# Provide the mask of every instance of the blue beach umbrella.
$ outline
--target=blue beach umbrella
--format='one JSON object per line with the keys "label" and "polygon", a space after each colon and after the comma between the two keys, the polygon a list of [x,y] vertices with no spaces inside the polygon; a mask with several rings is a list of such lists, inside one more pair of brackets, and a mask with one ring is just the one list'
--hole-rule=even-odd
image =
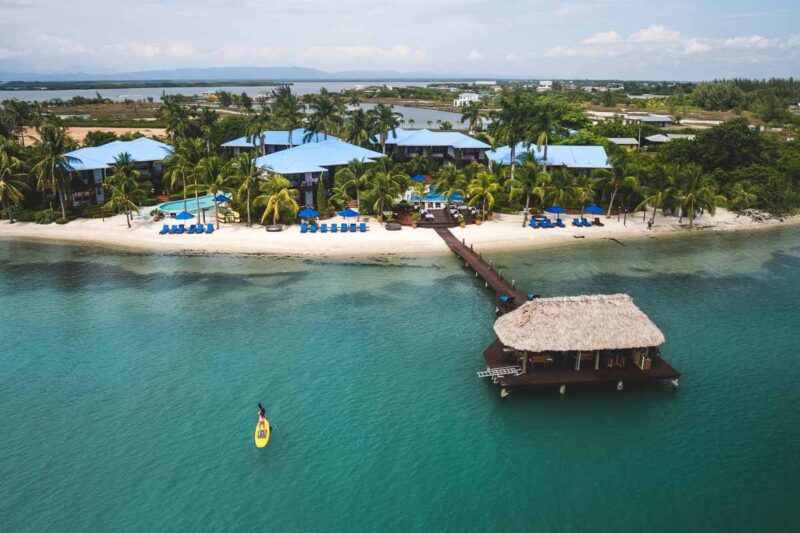
{"label": "blue beach umbrella", "polygon": [[347,208],[337,213],[341,216],[341,217],[346,218],[358,217],[359,213],[349,208]]}
{"label": "blue beach umbrella", "polygon": [[305,208],[298,213],[299,217],[308,219],[309,218],[314,218],[318,216],[318,212],[316,210],[309,208]]}
{"label": "blue beach umbrella", "polygon": [[551,214],[564,214],[566,211],[562,208],[558,206],[552,206],[545,208],[544,211]]}
{"label": "blue beach umbrella", "polygon": [[183,211],[178,214],[175,217],[176,220],[189,220],[195,218],[195,216],[185,211]]}
{"label": "blue beach umbrella", "polygon": [[223,202],[227,202],[231,199],[230,198],[222,194],[219,194],[214,198],[216,202],[225,203]]}
{"label": "blue beach umbrella", "polygon": [[595,214],[603,214],[604,210],[600,207],[596,205],[591,205],[584,208],[584,213]]}
{"label": "blue beach umbrella", "polygon": [[417,182],[424,182],[426,179],[427,178],[423,175],[416,175],[412,177],[412,181]]}

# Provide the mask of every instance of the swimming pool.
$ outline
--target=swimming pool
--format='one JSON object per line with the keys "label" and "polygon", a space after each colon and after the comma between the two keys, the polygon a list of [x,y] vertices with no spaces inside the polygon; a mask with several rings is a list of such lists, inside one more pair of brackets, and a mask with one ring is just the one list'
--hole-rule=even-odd
{"label": "swimming pool", "polygon": [[[186,201],[186,210],[191,213],[197,212],[199,210],[206,210],[214,207],[214,196],[212,195],[200,196],[197,200],[193,197],[188,197]],[[174,214],[182,212],[184,209],[184,203],[183,198],[179,200],[171,201],[158,206],[159,210],[166,214]]]}

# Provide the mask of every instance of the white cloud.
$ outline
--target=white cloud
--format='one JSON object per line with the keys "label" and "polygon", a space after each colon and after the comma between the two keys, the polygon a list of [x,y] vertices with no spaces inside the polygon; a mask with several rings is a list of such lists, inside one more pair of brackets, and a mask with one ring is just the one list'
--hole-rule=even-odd
{"label": "white cloud", "polygon": [[698,54],[707,52],[712,49],[711,45],[699,39],[695,38],[691,38],[683,42],[684,48],[684,53],[688,55]]}
{"label": "white cloud", "polygon": [[661,43],[678,42],[681,38],[680,32],[672,30],[660,25],[654,25],[631,34],[628,40],[631,42],[646,43]]}
{"label": "white cloud", "polygon": [[522,59],[516,54],[511,53],[513,54],[508,54],[506,57],[506,61],[511,63],[515,63],[520,61]]}
{"label": "white cloud", "polygon": [[779,47],[781,42],[777,39],[771,39],[758,35],[753,35],[749,36],[744,36],[726,39],[723,43],[723,46],[730,48],[756,48],[760,49]]}
{"label": "white cloud", "polygon": [[7,48],[0,48],[0,59],[11,59],[20,57],[24,54],[19,50],[15,50]]}
{"label": "white cloud", "polygon": [[622,37],[618,33],[614,31],[609,31],[607,32],[601,32],[588,37],[581,42],[584,44],[608,44],[619,43],[623,41]]}
{"label": "white cloud", "polygon": [[486,57],[478,51],[477,50],[473,50],[467,55],[466,59],[469,61],[480,61],[482,60]]}
{"label": "white cloud", "polygon": [[544,57],[553,58],[579,57],[588,58],[610,57],[614,57],[618,54],[613,51],[590,48],[573,48],[561,46],[557,46],[548,50],[544,53]]}

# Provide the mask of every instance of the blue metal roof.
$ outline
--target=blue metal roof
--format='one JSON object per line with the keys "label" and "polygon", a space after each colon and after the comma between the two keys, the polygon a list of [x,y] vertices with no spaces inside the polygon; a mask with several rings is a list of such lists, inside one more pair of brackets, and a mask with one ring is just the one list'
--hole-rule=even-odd
{"label": "blue metal roof", "polygon": [[[547,165],[554,166],[563,166],[569,168],[586,168],[590,169],[601,168],[611,168],[607,154],[603,146],[550,145],[547,149]],[[505,165],[510,165],[510,149],[507,145],[485,153],[491,161]],[[539,163],[544,163],[544,147],[538,149],[534,144],[528,148],[522,143],[518,143],[515,150],[515,157],[519,163],[522,153],[529,152],[533,153]]]}
{"label": "blue metal roof", "polygon": [[[289,130],[266,130],[262,132],[265,145],[284,146],[289,146]],[[246,148],[260,147],[260,136],[257,135],[252,137],[244,136],[227,142],[221,145],[223,147]],[[304,138],[307,130],[304,128],[297,128],[292,131],[292,146],[304,144]],[[310,142],[317,142],[325,139],[324,134],[315,134]],[[335,139],[337,138],[329,134],[326,139]]]}
{"label": "blue metal roof", "polygon": [[[390,130],[387,139],[386,144],[391,145],[415,147],[426,147],[443,146],[464,149],[490,149],[489,145],[459,132],[433,131],[427,129],[409,130],[396,128],[394,136]],[[379,143],[379,137],[375,137],[372,141],[376,144]]]}
{"label": "blue metal roof", "polygon": [[161,161],[173,152],[173,147],[164,143],[146,137],[142,137],[131,141],[114,141],[101,146],[93,147],[86,147],[64,154],[64,155],[73,159],[69,162],[73,170],[79,171],[109,168],[120,154],[128,153],[135,162],[146,162]]}
{"label": "blue metal roof", "polygon": [[255,163],[258,167],[282,174],[292,174],[324,171],[326,167],[345,165],[354,160],[370,162],[377,158],[385,157],[380,153],[366,149],[329,137],[329,140],[303,144],[284,150],[256,158]]}

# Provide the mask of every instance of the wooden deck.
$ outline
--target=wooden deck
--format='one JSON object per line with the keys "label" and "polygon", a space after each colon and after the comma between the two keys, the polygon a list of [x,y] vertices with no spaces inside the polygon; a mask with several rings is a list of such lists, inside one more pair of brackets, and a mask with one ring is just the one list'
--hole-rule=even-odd
{"label": "wooden deck", "polygon": [[[662,359],[653,357],[653,367],[649,370],[644,371],[630,363],[626,367],[610,369],[602,367],[596,371],[591,363],[586,363],[582,369],[577,371],[572,368],[543,368],[538,366],[519,376],[503,376],[498,379],[498,385],[506,389],[521,388],[529,388],[578,384],[624,383],[654,380],[677,380],[680,376],[679,372]],[[503,346],[498,339],[484,351],[484,358],[488,369],[506,367],[513,362],[508,353],[503,351]]]}
{"label": "wooden deck", "polygon": [[[527,293],[518,290],[499,272],[492,267],[482,256],[460,241],[446,228],[436,228],[435,230],[453,252],[475,272],[478,278],[482,280],[486,286],[496,294],[496,304],[499,312],[504,313],[514,310],[527,300]],[[502,302],[500,298],[503,294],[510,297],[507,303]]]}

